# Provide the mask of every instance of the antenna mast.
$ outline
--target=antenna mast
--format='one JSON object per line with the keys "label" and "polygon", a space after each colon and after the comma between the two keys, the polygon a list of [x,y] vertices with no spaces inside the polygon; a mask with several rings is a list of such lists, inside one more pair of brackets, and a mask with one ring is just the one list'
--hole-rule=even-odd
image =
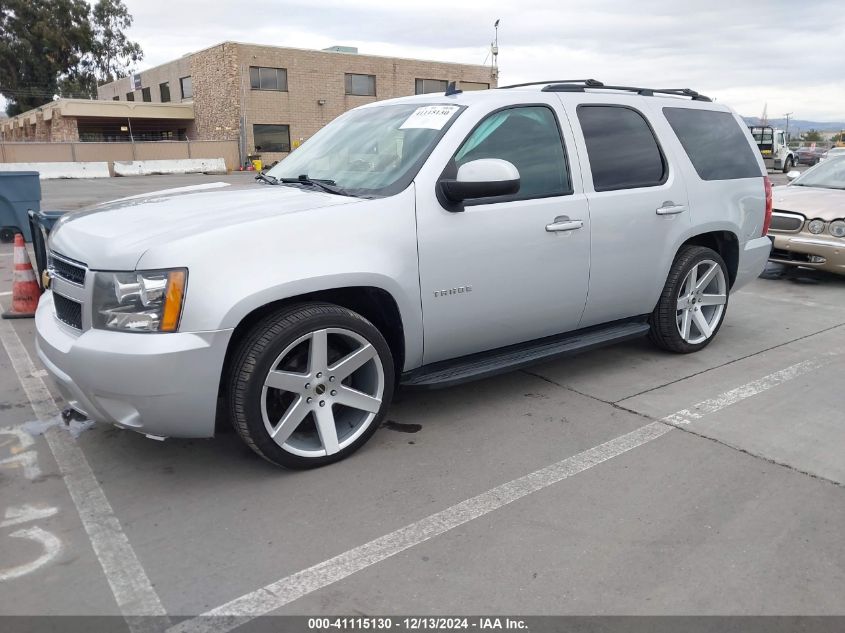
{"label": "antenna mast", "polygon": [[494,39],[491,43],[490,49],[492,54],[491,67],[491,78],[496,79],[498,78],[498,27],[501,19],[496,19],[494,26]]}

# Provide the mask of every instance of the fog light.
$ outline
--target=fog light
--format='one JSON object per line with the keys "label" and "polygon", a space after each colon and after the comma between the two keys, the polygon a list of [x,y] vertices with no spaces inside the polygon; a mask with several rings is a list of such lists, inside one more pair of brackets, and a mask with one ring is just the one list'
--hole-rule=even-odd
{"label": "fog light", "polygon": [[819,256],[813,255],[809,255],[808,258],[809,263],[819,264],[823,264],[826,262],[826,258]]}
{"label": "fog light", "polygon": [[815,234],[821,234],[824,230],[825,225],[824,221],[819,219],[815,219],[810,221],[808,225],[808,229],[810,233]]}
{"label": "fog light", "polygon": [[836,237],[841,238],[845,237],[845,221],[841,220],[833,221],[829,226],[829,232]]}

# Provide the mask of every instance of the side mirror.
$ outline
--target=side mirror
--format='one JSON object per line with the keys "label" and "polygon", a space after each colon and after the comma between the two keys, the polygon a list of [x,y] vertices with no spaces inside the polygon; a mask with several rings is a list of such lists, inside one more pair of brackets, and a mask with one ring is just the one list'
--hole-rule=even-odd
{"label": "side mirror", "polygon": [[464,164],[459,167],[455,179],[441,179],[438,184],[443,196],[451,203],[462,203],[464,200],[510,195],[518,192],[520,187],[520,176],[516,167],[510,162],[499,159],[478,159]]}
{"label": "side mirror", "polygon": [[800,172],[796,170],[792,170],[787,173],[787,178],[791,181],[800,176],[801,172]]}

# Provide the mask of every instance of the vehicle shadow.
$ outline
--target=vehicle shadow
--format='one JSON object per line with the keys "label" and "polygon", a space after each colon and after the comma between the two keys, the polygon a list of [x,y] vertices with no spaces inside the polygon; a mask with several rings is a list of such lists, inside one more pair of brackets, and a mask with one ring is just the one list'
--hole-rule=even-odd
{"label": "vehicle shadow", "polygon": [[845,275],[839,275],[824,271],[811,268],[785,265],[775,262],[768,262],[764,270],[759,277],[764,280],[780,280],[789,281],[796,284],[813,285],[827,284],[836,287],[837,285],[845,287]]}

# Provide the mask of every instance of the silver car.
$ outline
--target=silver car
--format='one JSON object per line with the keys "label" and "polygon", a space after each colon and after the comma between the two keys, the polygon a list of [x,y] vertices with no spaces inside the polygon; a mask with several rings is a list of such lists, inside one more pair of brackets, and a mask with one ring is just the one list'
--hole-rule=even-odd
{"label": "silver car", "polygon": [[771,187],[744,121],[728,108],[692,91],[613,87],[589,82],[549,82],[480,92],[429,94],[374,103],[352,110],[333,121],[255,183],[242,186],[213,185],[172,190],[112,202],[64,217],[49,240],[51,287],[40,302],[36,318],[38,354],[73,409],[85,416],[155,437],[211,437],[220,411],[256,453],[276,464],[301,469],[330,463],[353,453],[376,431],[397,387],[443,387],[645,334],[664,350],[695,353],[713,340],[726,316],[730,293],[761,273],[770,252]]}

